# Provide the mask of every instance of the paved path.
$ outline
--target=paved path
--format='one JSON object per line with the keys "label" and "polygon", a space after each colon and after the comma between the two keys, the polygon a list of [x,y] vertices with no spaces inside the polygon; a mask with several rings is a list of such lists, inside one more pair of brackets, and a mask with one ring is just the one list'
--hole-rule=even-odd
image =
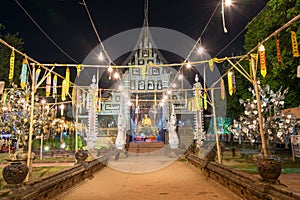
{"label": "paved path", "polygon": [[[185,162],[175,161],[176,162],[169,163],[168,166],[156,171],[141,173],[132,173],[124,172],[107,167],[94,175],[94,177],[84,182],[67,193],[56,198],[60,200],[75,200],[79,199],[94,200],[98,199],[105,200],[117,200],[121,199],[142,200],[162,200],[166,199],[176,200],[187,199],[191,200],[196,199],[214,199],[223,200],[228,199],[232,200],[241,199],[224,187],[209,179],[208,179],[187,166]],[[126,161],[120,159],[118,164],[113,161],[109,161],[111,166],[115,166],[126,165]],[[163,162],[154,161],[154,165]],[[139,160],[143,160],[141,156]],[[149,164],[149,160],[145,163]],[[131,161],[128,165],[132,165]]]}

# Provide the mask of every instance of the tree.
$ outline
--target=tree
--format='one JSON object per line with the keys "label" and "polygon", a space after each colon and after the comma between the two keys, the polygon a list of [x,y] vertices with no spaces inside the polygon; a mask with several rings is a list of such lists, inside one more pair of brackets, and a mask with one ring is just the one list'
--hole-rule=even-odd
{"label": "tree", "polygon": [[[0,80],[5,82],[6,86],[10,85],[9,84],[8,77],[9,77],[10,61],[11,50],[2,44],[0,44]],[[20,38],[18,33],[16,33],[12,35],[11,34],[6,32],[5,29],[4,25],[0,24],[0,37],[5,41],[14,47],[19,50],[23,50],[23,46],[24,42],[22,38]],[[19,80],[21,69],[22,61],[23,57],[18,54],[15,54],[15,64],[13,82],[17,84],[19,84],[20,80]]]}
{"label": "tree", "polygon": [[[268,84],[273,90],[277,91],[282,86],[288,87],[289,91],[286,95],[285,102],[285,107],[294,107],[300,105],[300,82],[296,76],[297,67],[300,63],[300,59],[293,57],[291,39],[291,26],[278,34],[278,38],[280,41],[281,54],[282,58],[282,63],[277,62],[276,45],[276,38],[274,37],[267,41],[264,45],[266,50],[267,64],[267,74],[265,78],[260,77],[261,81],[263,85]],[[272,33],[300,13],[300,0],[270,0],[265,9],[248,24],[245,36],[245,42],[244,47],[247,52]],[[299,21],[293,24],[293,28],[299,27],[300,23]],[[296,31],[299,38],[300,33],[300,29],[294,31]]]}

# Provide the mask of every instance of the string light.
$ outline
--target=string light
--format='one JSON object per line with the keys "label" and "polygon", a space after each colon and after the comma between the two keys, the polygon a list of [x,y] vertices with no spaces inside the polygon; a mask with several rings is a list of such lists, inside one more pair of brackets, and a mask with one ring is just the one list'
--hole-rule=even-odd
{"label": "string light", "polygon": [[119,79],[120,78],[120,74],[117,72],[115,72],[113,76],[115,80],[116,79]]}
{"label": "string light", "polygon": [[177,86],[176,83],[173,83],[172,86],[174,88],[178,87]]}
{"label": "string light", "polygon": [[171,95],[172,93],[171,89],[170,91],[169,89],[167,92],[168,95]]}
{"label": "string light", "polygon": [[187,68],[191,68],[191,66],[192,66],[190,62],[187,62],[186,66]]}
{"label": "string light", "polygon": [[204,48],[205,47],[199,46],[197,50],[198,55],[199,54],[203,54],[205,50]]}
{"label": "string light", "polygon": [[101,62],[102,61],[104,60],[103,52],[100,52],[98,58]]}
{"label": "string light", "polygon": [[113,69],[110,65],[108,68],[108,72],[110,73],[114,70]]}
{"label": "string light", "polygon": [[232,0],[225,0],[225,6],[231,6],[232,4]]}
{"label": "string light", "polygon": [[181,80],[183,79],[183,75],[181,74],[179,74],[178,79]]}

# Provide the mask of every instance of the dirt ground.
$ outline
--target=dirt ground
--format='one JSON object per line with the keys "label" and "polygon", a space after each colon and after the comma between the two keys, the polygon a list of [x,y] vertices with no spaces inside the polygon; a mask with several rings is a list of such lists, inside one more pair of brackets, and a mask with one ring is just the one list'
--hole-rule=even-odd
{"label": "dirt ground", "polygon": [[191,200],[196,199],[215,199],[222,200],[229,199],[234,200],[240,198],[230,191],[212,180],[208,179],[189,167],[187,167],[185,162],[175,161],[168,166],[157,171],[145,173],[128,173],[119,171],[108,167],[99,172],[91,179],[86,181],[67,193],[56,198],[62,200],[77,200],[81,199],[94,200],[99,199],[104,200],[127,199],[138,200],[169,199],[176,200],[187,199]]}

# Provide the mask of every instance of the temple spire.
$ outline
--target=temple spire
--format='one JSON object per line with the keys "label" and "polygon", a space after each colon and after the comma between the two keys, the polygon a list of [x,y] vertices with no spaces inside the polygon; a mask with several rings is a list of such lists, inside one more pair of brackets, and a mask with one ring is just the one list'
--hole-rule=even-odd
{"label": "temple spire", "polygon": [[144,13],[145,14],[144,19],[144,30],[145,28],[144,48],[149,48],[149,28],[148,13],[149,13],[148,0],[145,0],[145,4]]}

